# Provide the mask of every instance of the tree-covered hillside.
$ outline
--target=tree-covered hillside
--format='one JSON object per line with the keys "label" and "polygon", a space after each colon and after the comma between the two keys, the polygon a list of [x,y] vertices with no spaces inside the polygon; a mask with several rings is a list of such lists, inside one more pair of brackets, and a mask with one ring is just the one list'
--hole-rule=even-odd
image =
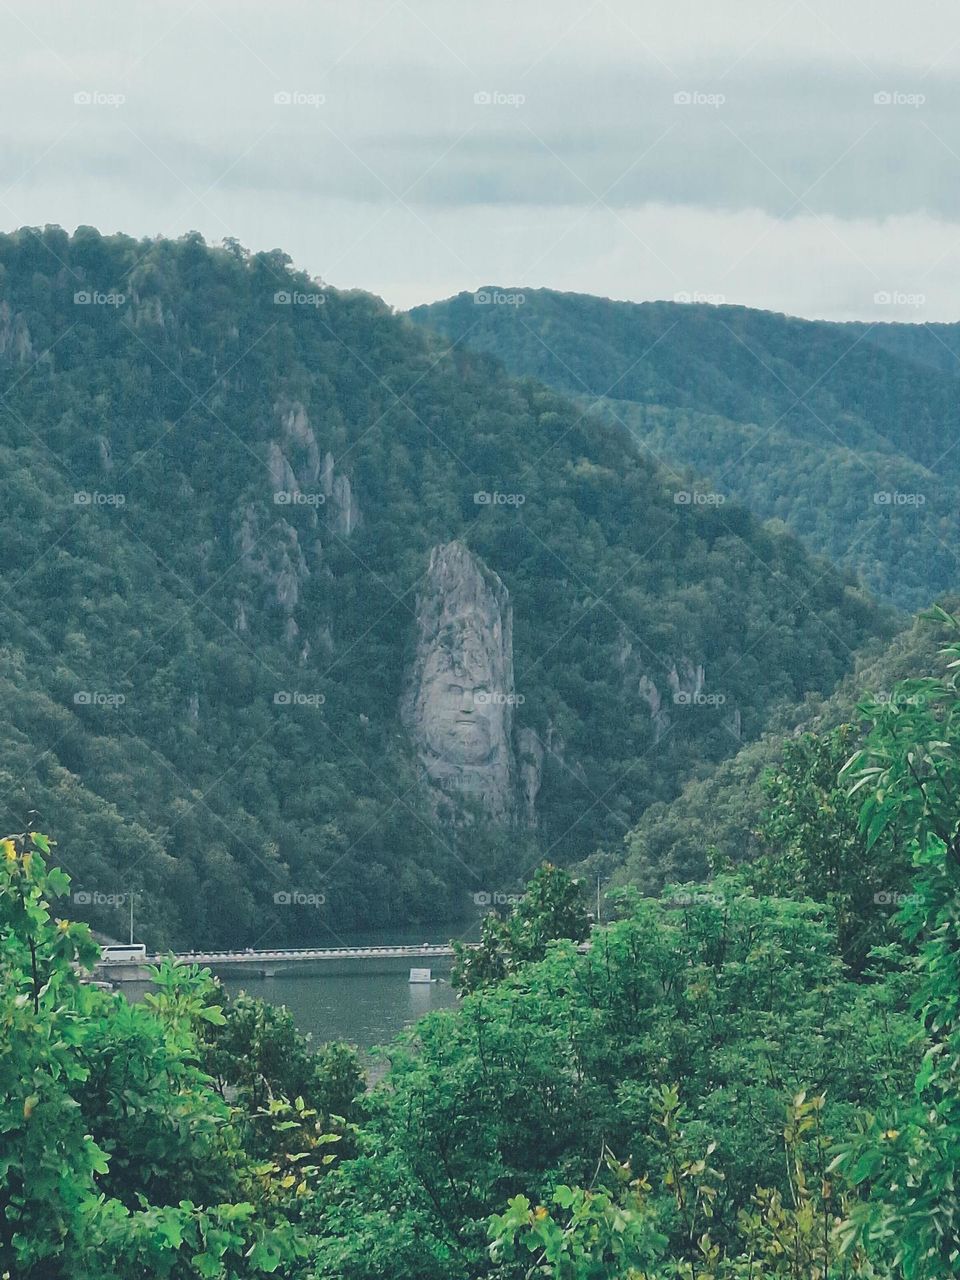
{"label": "tree-covered hillside", "polygon": [[848,754],[852,751],[862,719],[857,706],[865,698],[888,704],[897,685],[905,679],[931,675],[943,665],[939,655],[944,639],[944,628],[932,617],[922,616],[887,645],[871,646],[859,654],[854,668],[827,699],[815,696],[774,716],[762,736],[702,776],[689,781],[673,801],[651,804],[625,839],[621,850],[608,850],[587,861],[591,869],[618,884],[637,884],[651,892],[672,881],[706,878],[711,869],[760,859],[771,844],[764,834],[765,817],[772,804],[770,782],[789,764],[791,756],[823,741],[841,726],[850,725],[854,730],[845,745]]}
{"label": "tree-covered hillside", "polygon": [[[743,508],[676,502],[676,480],[638,453],[621,426],[586,422],[569,398],[509,379],[491,360],[441,342],[365,293],[338,293],[294,270],[280,251],[250,256],[235,242],[214,250],[193,234],[173,243],[50,228],[0,237],[0,549],[4,578],[0,716],[6,748],[0,792],[10,828],[21,829],[26,807],[55,812],[81,915],[114,932],[124,917],[114,899],[136,890],[145,941],[272,944],[330,937],[355,924],[429,919],[459,911],[474,892],[512,883],[543,852],[567,862],[623,835],[652,801],[670,799],[687,776],[759,734],[773,705],[832,688],[866,639],[889,632],[888,617],[784,532],[765,530]],[[518,726],[533,730],[543,748],[535,830],[446,823],[426,799],[397,709],[414,639],[417,594],[434,547],[461,538],[505,586],[512,602]]]}
{"label": "tree-covered hillside", "polygon": [[413,310],[413,318],[474,349],[497,355],[511,373],[534,377],[577,398],[590,418],[625,423],[656,460],[705,478],[705,488],[743,502],[760,517],[782,519],[813,550],[856,573],[870,590],[911,611],[957,585],[959,574],[960,517],[955,497],[960,478],[960,362],[957,326],[812,322],[740,307],[660,303],[634,304],[554,291],[484,290]]}

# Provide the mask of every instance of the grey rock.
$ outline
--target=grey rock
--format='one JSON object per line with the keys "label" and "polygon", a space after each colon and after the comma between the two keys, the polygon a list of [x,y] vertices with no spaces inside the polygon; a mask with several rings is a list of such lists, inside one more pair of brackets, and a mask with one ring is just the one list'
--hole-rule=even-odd
{"label": "grey rock", "polygon": [[496,575],[459,540],[434,548],[416,606],[416,641],[401,700],[401,720],[413,742],[433,795],[474,800],[488,820],[503,825],[516,822],[520,808],[513,741],[514,681],[512,638],[512,608],[506,587]]}
{"label": "grey rock", "polygon": [[30,331],[23,315],[14,313],[5,299],[0,305],[0,357],[5,357],[19,364],[23,364],[32,359],[34,352]]}

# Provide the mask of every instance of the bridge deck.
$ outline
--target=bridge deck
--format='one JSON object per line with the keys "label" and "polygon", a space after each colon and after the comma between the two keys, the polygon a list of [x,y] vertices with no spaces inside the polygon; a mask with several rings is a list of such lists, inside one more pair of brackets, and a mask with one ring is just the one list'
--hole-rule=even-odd
{"label": "bridge deck", "polygon": [[[300,948],[214,952],[195,952],[175,953],[175,958],[184,963],[207,965],[229,963],[257,963],[264,960],[333,960],[349,958],[385,958],[452,957],[454,948],[445,944],[422,944],[417,945],[320,948]],[[147,955],[146,963],[157,964],[163,959],[164,955]]]}

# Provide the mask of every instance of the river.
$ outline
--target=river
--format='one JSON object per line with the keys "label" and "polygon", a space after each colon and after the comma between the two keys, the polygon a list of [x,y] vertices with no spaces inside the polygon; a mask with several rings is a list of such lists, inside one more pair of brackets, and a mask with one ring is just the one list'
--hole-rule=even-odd
{"label": "river", "polygon": [[[292,976],[282,975],[266,978],[249,975],[222,978],[224,988],[232,994],[240,991],[289,1008],[300,1031],[311,1035],[315,1044],[333,1040],[343,1040],[364,1050],[389,1043],[400,1031],[434,1009],[453,1008],[457,1000],[449,981],[449,960],[432,969],[439,981],[428,984],[410,984],[407,971],[391,973],[364,972],[335,976],[327,975],[320,965],[312,972]],[[451,937],[472,940],[479,936],[479,922],[459,922],[403,929],[374,930],[338,935],[336,945],[353,946],[448,942]],[[130,999],[140,999],[150,984],[130,983],[123,988]]]}

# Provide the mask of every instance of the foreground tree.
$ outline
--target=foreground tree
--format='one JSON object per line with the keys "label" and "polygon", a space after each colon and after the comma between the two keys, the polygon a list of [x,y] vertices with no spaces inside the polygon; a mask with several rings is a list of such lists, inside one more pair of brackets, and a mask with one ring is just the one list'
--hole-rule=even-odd
{"label": "foreground tree", "polygon": [[127,1280],[132,1276],[178,1280],[240,1280],[274,1273],[282,1263],[304,1256],[305,1245],[292,1224],[293,1193],[287,1169],[272,1161],[255,1165],[240,1148],[229,1108],[197,1065],[200,1027],[222,1021],[210,975],[167,965],[154,973],[157,992],[135,1007],[82,981],[100,954],[87,926],[53,918],[51,900],[67,892],[70,879],[58,868],[47,869],[48,840],[30,831],[0,841],[0,1274],[21,1280]]}
{"label": "foreground tree", "polygon": [[960,622],[938,608],[933,614],[959,637],[943,651],[949,667],[943,677],[903,682],[892,702],[864,707],[873,724],[863,749],[852,758],[846,770],[854,791],[865,794],[861,822],[869,847],[893,829],[910,842],[916,868],[914,883],[901,908],[898,919],[908,939],[918,948],[920,983],[914,1006],[926,1034],[927,1049],[915,1082],[914,1097],[864,1120],[860,1134],[842,1151],[837,1163],[863,1189],[864,1201],[850,1216],[848,1238],[883,1250],[908,1280],[952,1280],[960,1270],[960,911]]}
{"label": "foreground tree", "polygon": [[779,896],[808,897],[825,904],[833,916],[840,955],[855,974],[862,971],[872,948],[897,936],[892,922],[896,903],[908,887],[911,860],[897,831],[889,830],[869,845],[860,824],[860,805],[840,773],[860,738],[860,730],[844,724],[827,734],[807,733],[785,745],[782,763],[764,779],[768,803],[759,832],[763,852],[750,871],[757,890]]}
{"label": "foreground tree", "polygon": [[589,935],[590,920],[579,884],[567,872],[545,861],[536,871],[519,900],[504,919],[492,911],[482,921],[480,947],[472,948],[454,941],[453,983],[462,994],[488,984],[499,981],[524,965],[543,958],[550,942],[565,938],[579,943]]}

